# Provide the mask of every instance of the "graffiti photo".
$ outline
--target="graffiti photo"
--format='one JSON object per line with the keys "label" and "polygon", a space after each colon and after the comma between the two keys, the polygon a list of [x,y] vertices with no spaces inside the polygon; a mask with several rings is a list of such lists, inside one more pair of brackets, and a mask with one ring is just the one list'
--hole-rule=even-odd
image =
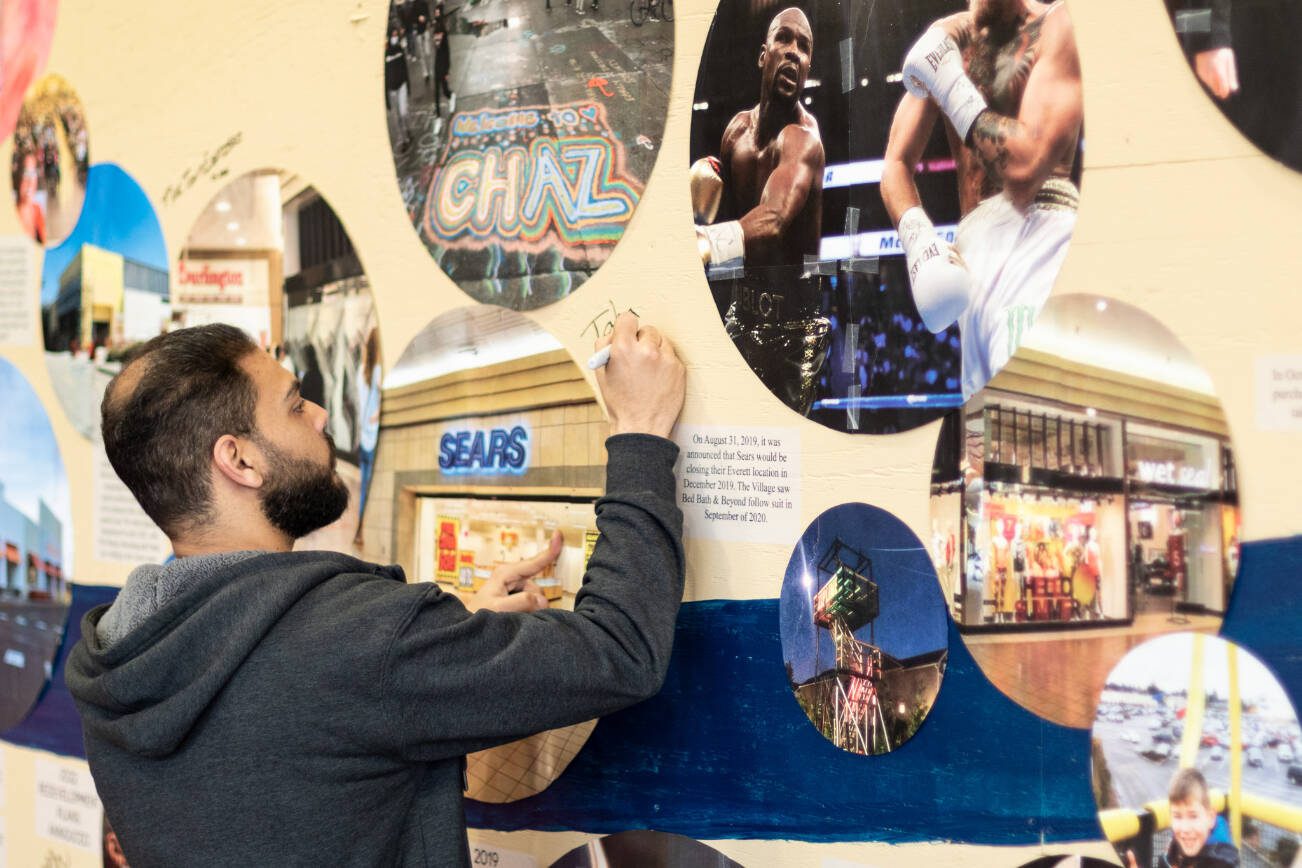
{"label": "graffiti photo", "polygon": [[659,151],[667,104],[673,52],[673,25],[663,20],[671,6],[655,2],[638,17],[622,4],[572,0],[543,4],[496,0],[452,6],[423,0],[392,3],[385,49],[385,101],[400,191],[411,222],[433,258],[460,287],[477,300],[520,310],[536,308],[564,297],[584,283],[608,257],[629,224]]}

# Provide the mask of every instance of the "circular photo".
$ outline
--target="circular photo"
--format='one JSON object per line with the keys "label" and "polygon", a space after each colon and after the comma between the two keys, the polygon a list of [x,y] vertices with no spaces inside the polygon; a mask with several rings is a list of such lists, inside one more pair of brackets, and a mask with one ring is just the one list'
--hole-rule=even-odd
{"label": "circular photo", "polygon": [[[498,567],[542,554],[557,535],[562,538],[557,558],[533,579],[552,607],[571,609],[598,535],[593,504],[604,493],[607,421],[585,376],[558,340],[521,314],[489,305],[454,310],[436,318],[409,343],[386,380],[372,495],[363,520],[363,558],[402,565],[411,581],[434,581],[473,607],[475,595]],[[562,773],[592,732],[595,720],[551,731],[468,756],[468,797],[487,802],[508,802],[541,792]]]}
{"label": "circular photo", "polygon": [[1156,634],[1182,630],[1216,633],[1226,610],[1238,565],[1240,523],[1235,466],[1227,422],[1209,376],[1173,334],[1153,317],[1122,302],[1086,294],[1051,298],[1018,353],[979,395],[945,419],[937,449],[931,486],[931,551],[950,610],[975,660],[998,688],[1028,709],[1055,723],[1088,728],[1105,675],[1128,648]]}
{"label": "circular photo", "polygon": [[436,0],[394,0],[390,7],[384,54],[385,104],[399,188],[410,220],[432,257],[460,288],[479,301],[525,311],[551,303],[573,292],[605,262],[628,226],[660,149],[668,103],[674,45],[673,0],[548,0],[544,3],[509,0],[454,4]]}
{"label": "circular photo", "polygon": [[57,16],[58,0],[6,0],[0,7],[0,136],[6,137],[13,131],[24,95],[32,81],[44,68],[49,54]]}
{"label": "circular photo", "polygon": [[1294,706],[1276,677],[1250,652],[1219,637],[1183,632],[1154,638],[1129,651],[1108,675],[1092,726],[1092,778],[1102,828],[1127,868],[1263,866],[1296,866],[1300,848],[1298,816],[1302,814],[1302,733]]}
{"label": "circular photo", "polygon": [[1024,864],[1020,868],[1112,868],[1112,863],[1096,858],[1071,855],[1048,855],[1033,860]]}
{"label": "circular photo", "polygon": [[1295,44],[1302,33],[1302,5],[1294,0],[1165,0],[1177,39],[1195,77],[1213,102],[1231,123],[1261,150],[1295,170],[1302,170],[1302,61],[1298,57]]}
{"label": "circular photo", "polygon": [[807,529],[796,546],[785,573],[780,596],[781,643],[789,683],[799,705],[819,732],[836,746],[852,753],[873,755],[895,750],[918,731],[935,701],[947,663],[947,620],[934,573],[922,543],[896,516],[867,504],[849,503],[825,511]]}
{"label": "circular photo", "polygon": [[72,233],[60,244],[45,251],[41,283],[41,318],[46,362],[56,396],[74,428],[89,439],[98,420],[99,398],[112,375],[117,372],[121,355],[134,344],[154,336],[170,327],[169,294],[169,260],[159,220],[145,192],[131,176],[114,164],[98,164],[89,170],[83,214]]}
{"label": "circular photo", "polygon": [[603,837],[570,851],[551,864],[550,868],[741,868],[740,864],[701,842],[683,836],[651,830],[632,830]]}
{"label": "circular photo", "polygon": [[219,322],[239,326],[299,379],[301,396],[328,410],[327,432],[334,446],[337,472],[350,489],[349,507],[337,521],[298,540],[296,548],[352,552],[362,544],[361,528],[378,439],[383,372],[376,310],[369,282],[344,226],[327,201],[314,188],[290,172],[269,169],[248,173],[228,183],[209,201],[193,225],[179,257],[169,295],[159,301],[165,330]]}
{"label": "circular photo", "polygon": [[65,241],[77,223],[86,197],[89,168],[89,144],[85,113],[79,98],[69,83],[61,76],[51,73],[40,78],[31,87],[18,114],[11,163],[11,179],[15,205],[24,231],[39,244],[53,246]]}
{"label": "circular photo", "polygon": [[902,432],[932,420],[972,395],[1005,363],[1048,295],[1063,260],[1075,224],[1082,121],[1080,74],[1070,14],[1062,3],[1008,0],[857,4],[835,0],[811,0],[788,7],[722,0],[704,50],[695,92],[691,133],[691,195],[699,251],[718,312],[749,369],[789,408],[836,430],[869,433]]}
{"label": "circular photo", "polygon": [[0,666],[0,731],[6,730],[23,719],[47,682],[63,636],[65,618],[71,598],[73,542],[69,488],[63,462],[45,408],[20,370],[0,358],[0,391],[5,397],[7,411],[0,415],[0,554],[0,641],[4,665]]}

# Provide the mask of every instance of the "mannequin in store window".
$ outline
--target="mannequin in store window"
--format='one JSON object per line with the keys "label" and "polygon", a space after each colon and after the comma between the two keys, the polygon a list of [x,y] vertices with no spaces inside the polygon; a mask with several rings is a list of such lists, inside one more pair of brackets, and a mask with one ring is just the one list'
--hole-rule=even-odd
{"label": "mannequin in store window", "polygon": [[992,535],[991,575],[994,604],[994,614],[996,622],[1003,622],[1014,612],[1016,595],[1012,584],[1009,580],[1011,575],[1011,553],[1009,541],[1005,536],[1005,528],[1011,529],[1012,519],[1005,517],[1000,520],[997,526],[998,532]]}

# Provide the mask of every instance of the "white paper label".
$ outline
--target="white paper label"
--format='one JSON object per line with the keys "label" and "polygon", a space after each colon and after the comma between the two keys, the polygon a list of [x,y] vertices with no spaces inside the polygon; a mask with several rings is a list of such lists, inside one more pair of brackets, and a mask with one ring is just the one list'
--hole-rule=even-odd
{"label": "white paper label", "polygon": [[1257,401],[1257,424],[1259,429],[1277,431],[1302,431],[1302,355],[1281,355],[1277,356],[1259,356],[1256,361]]}
{"label": "white paper label", "polygon": [[94,853],[100,853],[102,810],[88,767],[74,768],[47,759],[37,758],[35,772],[35,810],[36,834],[41,837],[57,841]]}
{"label": "white paper label", "polygon": [[150,563],[161,563],[171,551],[170,541],[144,512],[130,492],[117,476],[106,456],[102,443],[96,442],[93,450],[94,474],[93,496],[94,512],[93,542],[95,559],[133,564]]}
{"label": "white paper label", "polygon": [[510,850],[480,842],[471,836],[470,841],[470,864],[476,868],[537,868],[537,863],[533,856],[522,852]]}
{"label": "white paper label", "polygon": [[752,542],[788,542],[800,535],[800,453],[798,429],[707,426],[680,426],[676,438],[682,453],[678,483],[678,502],[684,514],[684,535],[704,538]]}
{"label": "white paper label", "polygon": [[36,265],[36,245],[25,236],[19,235],[0,236],[0,344],[19,346],[30,346],[33,342],[33,331],[35,298],[38,291],[33,281],[33,275]]}

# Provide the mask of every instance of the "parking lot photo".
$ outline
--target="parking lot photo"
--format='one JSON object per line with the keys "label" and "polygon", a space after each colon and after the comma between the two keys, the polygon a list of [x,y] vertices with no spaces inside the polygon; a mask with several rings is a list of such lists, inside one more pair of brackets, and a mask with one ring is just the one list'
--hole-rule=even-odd
{"label": "parking lot photo", "polygon": [[1300,851],[1297,834],[1280,825],[1302,808],[1302,735],[1295,708],[1280,682],[1250,651],[1218,637],[1177,632],[1148,641],[1130,651],[1108,675],[1093,723],[1093,785],[1104,832],[1116,847],[1123,865],[1195,865],[1291,866]]}

